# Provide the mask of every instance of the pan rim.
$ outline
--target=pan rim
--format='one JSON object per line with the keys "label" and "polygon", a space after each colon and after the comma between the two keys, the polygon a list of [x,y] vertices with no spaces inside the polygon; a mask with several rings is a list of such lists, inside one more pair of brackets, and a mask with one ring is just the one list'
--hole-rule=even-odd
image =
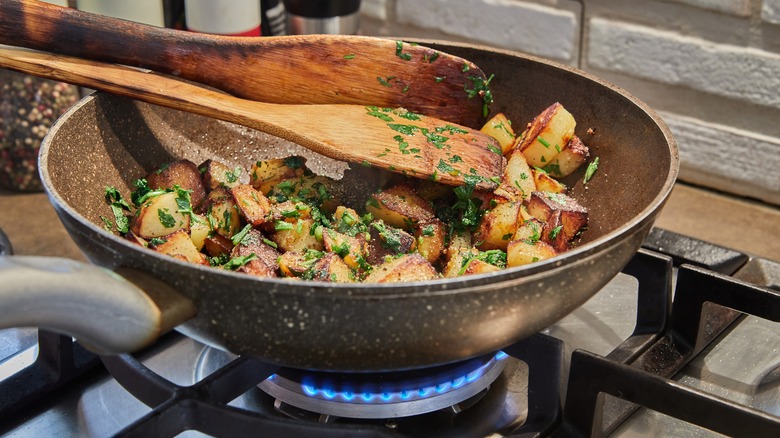
{"label": "pan rim", "polygon": [[[224,275],[232,281],[239,281],[242,290],[256,289],[260,293],[267,293],[269,287],[280,293],[288,295],[305,295],[313,292],[330,294],[335,297],[366,298],[370,299],[424,296],[459,292],[492,285],[496,286],[521,278],[545,277],[559,268],[578,261],[609,247],[608,243],[643,227],[657,216],[670,194],[679,174],[679,152],[678,147],[668,127],[658,114],[645,103],[622,88],[574,67],[531,55],[508,50],[471,44],[431,39],[413,39],[416,42],[472,49],[515,57],[561,69],[595,83],[618,94],[643,112],[661,132],[669,149],[670,166],[661,189],[647,206],[629,221],[592,241],[549,259],[528,265],[508,268],[492,273],[422,281],[397,283],[335,283],[316,281],[297,282],[293,280],[280,278],[261,278],[181,261],[139,246],[105,230],[85,217],[68,204],[50,180],[48,153],[59,130],[75,112],[90,102],[104,95],[124,99],[104,92],[95,92],[83,98],[55,121],[42,143],[39,154],[39,173],[50,202],[92,232],[117,244],[130,251],[141,250],[146,257],[156,257],[159,262],[179,264],[181,268],[193,270],[191,275]],[[292,285],[304,287],[288,287]]]}

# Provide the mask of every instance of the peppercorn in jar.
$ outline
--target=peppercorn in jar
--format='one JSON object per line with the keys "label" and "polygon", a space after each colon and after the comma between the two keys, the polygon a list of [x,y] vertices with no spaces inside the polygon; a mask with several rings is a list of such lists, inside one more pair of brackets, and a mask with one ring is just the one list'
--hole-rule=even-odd
{"label": "peppercorn in jar", "polygon": [[80,97],[79,88],[65,83],[42,79],[11,71],[0,69],[0,185],[4,188],[23,191],[42,191],[42,186],[38,174],[38,154],[41,143],[54,121],[75,103]]}

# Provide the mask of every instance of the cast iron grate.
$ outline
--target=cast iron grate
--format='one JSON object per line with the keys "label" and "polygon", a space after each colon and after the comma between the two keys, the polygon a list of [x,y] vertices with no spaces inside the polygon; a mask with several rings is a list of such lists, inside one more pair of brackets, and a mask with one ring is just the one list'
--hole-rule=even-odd
{"label": "cast iron grate", "polygon": [[[118,433],[122,437],[175,436],[185,431],[194,430],[214,436],[246,436],[250,434],[267,434],[271,436],[311,436],[336,437],[399,436],[398,432],[376,423],[313,423],[262,412],[244,410],[226,405],[232,400],[255,386],[276,371],[278,367],[245,357],[240,357],[191,386],[181,386],[174,384],[151,371],[132,355],[117,355],[101,359],[117,381],[138,399],[153,408],[151,412]],[[560,340],[539,334],[519,342],[504,350],[508,355],[527,363],[529,372],[528,400],[529,412],[526,421],[512,436],[527,437],[547,435],[559,421],[561,407],[559,393],[564,346]],[[483,436],[493,432],[491,419],[486,416],[474,416],[457,430],[465,436]]]}
{"label": "cast iron grate", "polygon": [[[669,379],[745,313],[780,323],[780,293],[767,287],[758,286],[729,276],[748,262],[743,272],[751,272],[749,256],[662,230],[655,230],[644,246],[672,255],[673,265],[678,266],[674,298],[668,322],[661,335],[646,339],[636,355],[621,354],[627,344],[636,347],[637,342],[630,339],[605,358],[580,350],[572,354],[566,404],[564,408],[562,425],[557,434],[563,436],[600,436],[610,433],[641,405],[656,411],[728,436],[780,436],[780,418],[681,384]],[[667,265],[666,280],[673,279],[671,267]],[[605,399],[604,393],[616,398]],[[616,362],[615,356],[624,359]]]}

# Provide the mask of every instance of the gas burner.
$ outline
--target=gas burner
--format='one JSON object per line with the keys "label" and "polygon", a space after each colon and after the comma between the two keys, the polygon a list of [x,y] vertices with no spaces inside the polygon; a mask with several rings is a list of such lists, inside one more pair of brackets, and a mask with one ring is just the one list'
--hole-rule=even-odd
{"label": "gas burner", "polygon": [[289,406],[308,412],[319,421],[330,421],[332,417],[362,419],[388,419],[405,417],[447,409],[457,412],[476,402],[502,372],[507,355],[501,351],[493,355],[483,356],[454,364],[416,370],[380,373],[340,373],[320,372],[283,368],[258,385],[264,391],[276,399],[275,406],[282,412],[295,417],[303,416],[299,411],[289,410]]}

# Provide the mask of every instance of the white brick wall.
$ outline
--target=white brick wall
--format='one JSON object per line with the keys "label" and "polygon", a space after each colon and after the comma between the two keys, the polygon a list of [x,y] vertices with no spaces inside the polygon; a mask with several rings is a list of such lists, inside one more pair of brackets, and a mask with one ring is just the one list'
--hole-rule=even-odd
{"label": "white brick wall", "polygon": [[660,114],[671,130],[680,150],[681,167],[680,178],[697,184],[714,187],[737,195],[755,197],[759,194],[770,202],[780,204],[780,139],[755,134],[705,122],[691,118],[669,113]]}
{"label": "white brick wall", "polygon": [[715,44],[702,39],[684,36],[674,33],[602,18],[592,18],[588,44],[588,65],[670,84],[681,85],[708,93],[768,106],[780,109],[780,55],[749,48]]}
{"label": "white brick wall", "polygon": [[554,58],[565,61],[571,61],[576,53],[574,44],[578,28],[577,16],[570,11],[561,11],[551,7],[511,0],[461,0],[457,1],[435,0],[397,0],[396,12],[399,23],[435,29],[450,34],[469,38],[475,41],[513,50],[520,50],[540,56]]}
{"label": "white brick wall", "polygon": [[576,61],[580,27],[585,26],[585,57],[583,68],[620,86],[649,103],[668,123],[680,146],[681,162],[680,180],[780,205],[780,0],[586,0],[584,23],[580,23],[579,4],[576,0],[365,0],[373,7],[363,29],[366,34],[425,37],[480,43],[533,54],[572,64]]}
{"label": "white brick wall", "polygon": [[691,5],[699,8],[711,10],[744,17],[748,16],[750,12],[750,0],[667,0],[667,1]]}
{"label": "white brick wall", "polygon": [[765,21],[774,24],[780,24],[780,0],[763,0],[762,5],[761,18]]}

